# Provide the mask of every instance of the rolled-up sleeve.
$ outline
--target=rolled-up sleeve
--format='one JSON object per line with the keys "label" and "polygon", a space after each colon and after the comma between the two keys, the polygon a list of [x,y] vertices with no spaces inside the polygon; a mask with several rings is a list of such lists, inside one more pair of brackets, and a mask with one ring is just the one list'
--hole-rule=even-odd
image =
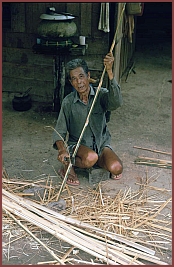
{"label": "rolled-up sleeve", "polygon": [[56,142],[57,141],[62,140],[62,137],[64,141],[65,140],[67,132],[68,123],[68,119],[66,109],[66,104],[62,102],[62,104],[58,118],[55,128],[53,132],[53,148],[57,149]]}
{"label": "rolled-up sleeve", "polygon": [[105,110],[111,111],[116,109],[122,106],[123,101],[122,98],[121,90],[120,86],[117,82],[115,78],[113,78],[113,79],[109,81],[109,85],[108,89],[103,95],[101,99],[101,103]]}
{"label": "rolled-up sleeve", "polygon": [[121,90],[120,86],[115,79],[114,77],[114,79],[110,81],[109,96],[109,110],[112,110],[116,109],[121,106],[123,102],[122,97]]}

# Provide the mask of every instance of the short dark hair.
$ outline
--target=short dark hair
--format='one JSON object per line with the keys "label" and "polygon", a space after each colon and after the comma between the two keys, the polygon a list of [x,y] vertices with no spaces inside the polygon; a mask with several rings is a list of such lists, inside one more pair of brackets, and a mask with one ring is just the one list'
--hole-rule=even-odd
{"label": "short dark hair", "polygon": [[82,59],[76,58],[78,59],[74,59],[70,61],[66,64],[66,69],[68,77],[69,80],[70,78],[70,71],[75,69],[79,67],[82,67],[85,73],[88,74],[89,71],[87,63]]}

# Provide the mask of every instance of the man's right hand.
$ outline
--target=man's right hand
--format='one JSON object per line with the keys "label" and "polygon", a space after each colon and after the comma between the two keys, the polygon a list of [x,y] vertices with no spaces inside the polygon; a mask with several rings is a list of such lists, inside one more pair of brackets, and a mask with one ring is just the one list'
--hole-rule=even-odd
{"label": "man's right hand", "polygon": [[62,163],[66,165],[69,163],[70,159],[69,154],[65,151],[59,151],[57,159]]}
{"label": "man's right hand", "polygon": [[[69,163],[70,158],[70,156],[65,148],[63,141],[57,141],[56,143],[58,150],[58,155],[57,159],[62,163],[66,165]],[[69,160],[67,160],[68,158]]]}

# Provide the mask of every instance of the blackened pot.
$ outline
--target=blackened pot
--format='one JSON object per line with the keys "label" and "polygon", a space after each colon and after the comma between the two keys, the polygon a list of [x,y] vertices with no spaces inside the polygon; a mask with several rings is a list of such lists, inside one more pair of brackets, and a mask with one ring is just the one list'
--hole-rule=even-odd
{"label": "blackened pot", "polygon": [[28,94],[24,95],[21,93],[17,93],[19,94],[15,94],[13,99],[12,101],[13,109],[19,111],[26,111],[30,109],[32,105],[31,96]]}

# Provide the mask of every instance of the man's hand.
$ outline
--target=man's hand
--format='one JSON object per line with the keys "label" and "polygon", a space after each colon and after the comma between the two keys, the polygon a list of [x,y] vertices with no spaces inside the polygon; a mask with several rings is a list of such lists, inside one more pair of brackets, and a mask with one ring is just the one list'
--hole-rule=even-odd
{"label": "man's hand", "polygon": [[57,159],[63,164],[68,165],[70,160],[69,154],[64,150],[59,150],[58,156]]}
{"label": "man's hand", "polygon": [[64,145],[63,141],[57,141],[56,143],[58,150],[58,155],[57,159],[62,163],[66,165],[68,165],[70,158],[70,157]]}
{"label": "man's hand", "polygon": [[104,61],[104,65],[106,68],[106,70],[108,74],[110,80],[112,80],[114,76],[113,77],[112,67],[113,69],[114,58],[112,53],[110,52],[105,56]]}

